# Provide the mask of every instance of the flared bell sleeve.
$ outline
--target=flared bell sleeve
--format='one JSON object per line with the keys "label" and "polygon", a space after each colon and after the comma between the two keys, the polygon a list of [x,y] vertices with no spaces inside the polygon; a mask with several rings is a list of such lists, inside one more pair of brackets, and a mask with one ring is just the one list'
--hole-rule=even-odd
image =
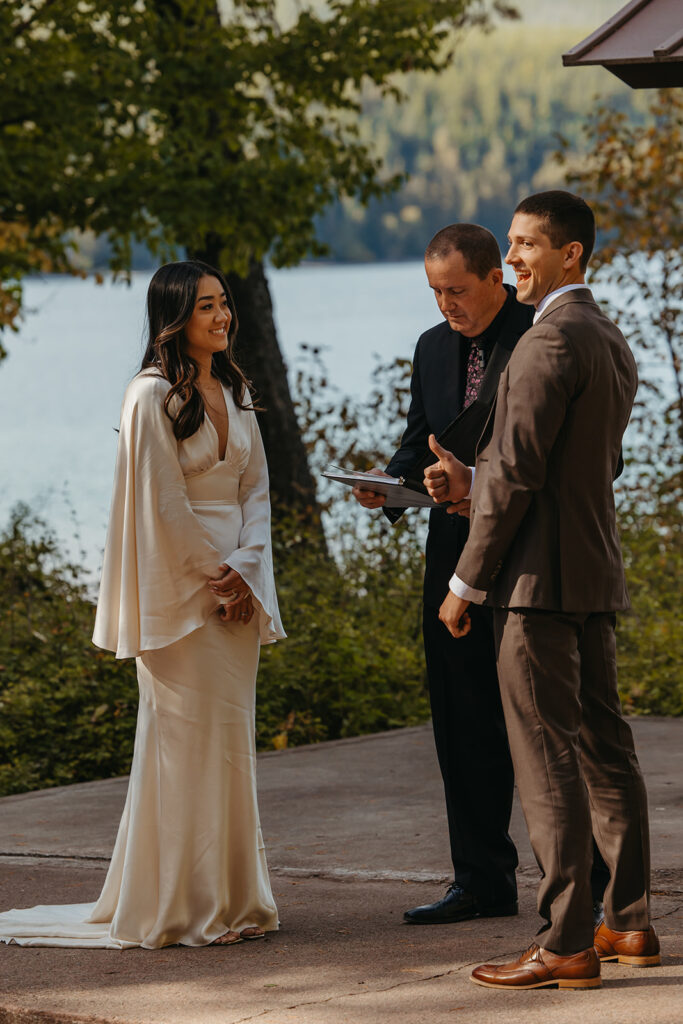
{"label": "flared bell sleeve", "polygon": [[268,469],[262,440],[254,411],[246,410],[239,414],[248,417],[250,434],[250,450],[247,464],[240,477],[238,499],[242,509],[243,524],[240,533],[238,548],[223,560],[238,572],[251,589],[256,604],[261,644],[267,644],[286,637],[280,617],[275,586],[270,525],[270,503]]}
{"label": "flared bell sleeve", "polygon": [[166,647],[204,624],[217,607],[217,601],[207,588],[208,577],[216,576],[222,555],[212,543],[211,537],[192,510],[178,456],[178,443],[162,404],[170,385],[163,379],[150,374],[140,374],[130,384],[123,399],[113,492],[93,639],[97,646],[115,652],[117,658],[135,657],[146,651]]}

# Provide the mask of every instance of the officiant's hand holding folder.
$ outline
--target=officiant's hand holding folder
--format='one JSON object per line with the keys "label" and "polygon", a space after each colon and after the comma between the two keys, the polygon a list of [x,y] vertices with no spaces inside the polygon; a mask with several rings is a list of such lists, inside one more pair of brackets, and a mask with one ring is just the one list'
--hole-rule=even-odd
{"label": "officiant's hand holding folder", "polygon": [[[445,507],[429,496],[423,482],[426,468],[439,460],[430,449],[426,454],[402,476],[395,477],[375,472],[346,471],[335,467],[321,474],[326,478],[338,481],[360,490],[386,495],[385,508],[400,508],[421,507],[434,508]],[[488,411],[480,401],[476,401],[446,428],[437,439],[439,445],[455,455],[460,461],[469,466],[474,465],[476,445],[483,428]],[[468,514],[468,510],[459,503],[460,507],[451,506],[450,510]]]}
{"label": "officiant's hand holding folder", "polygon": [[341,470],[335,469],[323,472],[323,476],[361,490],[385,495],[387,508],[402,508],[419,507],[438,508],[438,503],[428,495],[421,483],[419,491],[415,486],[407,486],[405,479],[401,477],[394,477],[367,472],[354,471],[348,472]]}

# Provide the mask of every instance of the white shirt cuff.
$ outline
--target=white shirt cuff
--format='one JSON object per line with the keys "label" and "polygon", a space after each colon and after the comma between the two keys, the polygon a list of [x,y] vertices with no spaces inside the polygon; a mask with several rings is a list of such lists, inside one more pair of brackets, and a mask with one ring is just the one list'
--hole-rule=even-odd
{"label": "white shirt cuff", "polygon": [[487,592],[469,586],[454,573],[449,582],[449,589],[457,596],[472,603],[481,604],[486,600]]}
{"label": "white shirt cuff", "polygon": [[475,474],[476,471],[474,466],[469,467],[471,472],[471,482],[470,489],[466,497],[471,499],[472,491],[474,486]]}

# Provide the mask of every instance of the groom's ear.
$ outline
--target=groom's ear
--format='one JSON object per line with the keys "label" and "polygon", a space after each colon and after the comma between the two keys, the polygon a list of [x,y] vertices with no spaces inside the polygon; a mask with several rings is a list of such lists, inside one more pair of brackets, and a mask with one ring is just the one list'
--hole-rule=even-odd
{"label": "groom's ear", "polygon": [[581,242],[577,241],[572,241],[565,246],[564,264],[565,268],[569,268],[581,263],[580,262],[583,254],[583,246]]}

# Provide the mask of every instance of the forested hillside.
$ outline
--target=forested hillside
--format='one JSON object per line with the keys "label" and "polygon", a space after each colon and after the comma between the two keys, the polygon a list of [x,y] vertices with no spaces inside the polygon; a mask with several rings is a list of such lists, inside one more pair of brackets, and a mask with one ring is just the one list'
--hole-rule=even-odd
{"label": "forested hillside", "polygon": [[506,234],[511,210],[523,193],[564,184],[553,158],[560,133],[571,141],[573,148],[582,148],[581,127],[593,104],[607,100],[615,108],[632,111],[636,119],[645,106],[646,94],[633,91],[602,68],[568,69],[562,66],[561,53],[587,35],[600,20],[569,28],[523,22],[499,27],[489,35],[474,30],[457,50],[451,68],[438,77],[413,77],[406,83],[407,101],[401,105],[368,96],[361,130],[385,162],[387,173],[405,172],[410,178],[398,193],[364,210],[351,201],[336,205],[321,219],[320,234],[336,259],[400,259],[421,256],[426,241],[440,227],[455,220],[473,220],[489,226],[502,241]]}

